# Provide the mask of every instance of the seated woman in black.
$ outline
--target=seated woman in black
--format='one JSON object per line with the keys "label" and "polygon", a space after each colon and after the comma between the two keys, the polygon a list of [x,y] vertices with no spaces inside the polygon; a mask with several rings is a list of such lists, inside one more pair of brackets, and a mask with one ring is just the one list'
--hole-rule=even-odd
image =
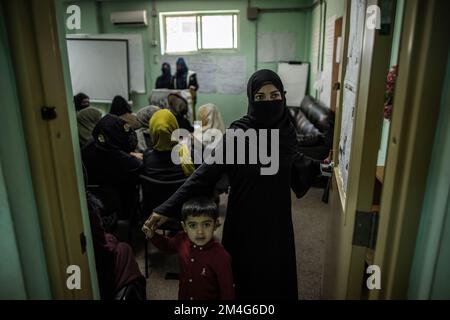
{"label": "seated woman in black", "polygon": [[144,154],[144,174],[149,177],[163,181],[173,181],[183,179],[191,175],[195,168],[190,157],[188,148],[184,145],[180,150],[181,165],[178,165],[173,162],[171,157],[172,149],[178,142],[171,140],[171,136],[174,131],[179,128],[176,118],[169,110],[164,109],[154,113],[150,121],[149,131],[153,146],[153,149],[148,149]]}
{"label": "seated woman in black", "polygon": [[111,213],[117,212],[120,218],[124,218],[128,217],[135,201],[137,181],[142,169],[142,162],[137,155],[133,153],[137,144],[136,134],[126,121],[114,115],[108,114],[100,120],[93,131],[93,136],[94,140],[87,144],[82,151],[82,157],[83,163],[87,172],[88,185],[99,185],[100,187],[95,193],[105,205],[105,209]]}
{"label": "seated woman in black", "polygon": [[132,110],[130,105],[127,101],[126,99],[121,96],[117,95],[119,96],[115,96],[112,102],[109,113],[117,116],[123,119],[135,130],[141,127],[141,125],[138,120],[135,114],[132,113]]}

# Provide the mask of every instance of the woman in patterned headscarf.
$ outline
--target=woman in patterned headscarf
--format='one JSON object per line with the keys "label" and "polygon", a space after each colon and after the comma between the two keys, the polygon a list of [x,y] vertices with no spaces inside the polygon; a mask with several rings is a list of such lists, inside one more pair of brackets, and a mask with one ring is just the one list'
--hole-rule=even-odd
{"label": "woman in patterned headscarf", "polygon": [[167,99],[168,103],[168,108],[175,116],[177,121],[180,128],[185,129],[192,133],[195,130],[189,121],[185,116],[186,116],[188,112],[188,104],[187,100],[183,98],[180,94],[176,93],[169,94]]}
{"label": "woman in patterned headscarf", "polygon": [[153,148],[152,147],[151,139],[149,133],[149,122],[154,113],[162,109],[158,108],[160,107],[150,105],[139,110],[136,114],[137,118],[141,125],[141,128],[137,129],[136,131],[138,142],[137,151],[142,153],[149,148]]}

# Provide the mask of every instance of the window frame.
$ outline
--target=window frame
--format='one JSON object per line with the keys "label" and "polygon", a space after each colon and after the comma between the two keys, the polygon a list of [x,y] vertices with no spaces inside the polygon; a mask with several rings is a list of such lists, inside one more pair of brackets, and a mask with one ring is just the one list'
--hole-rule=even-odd
{"label": "window frame", "polygon": [[[219,11],[203,11],[181,12],[160,12],[159,15],[161,47],[161,55],[197,54],[208,53],[234,53],[238,52],[240,43],[239,38],[239,10],[223,10]],[[197,50],[191,51],[187,51],[167,52],[167,26],[166,19],[169,17],[195,17],[196,23],[195,22],[196,42]],[[233,48],[212,48],[204,49],[203,46],[202,21],[202,16],[232,16],[232,42]]]}

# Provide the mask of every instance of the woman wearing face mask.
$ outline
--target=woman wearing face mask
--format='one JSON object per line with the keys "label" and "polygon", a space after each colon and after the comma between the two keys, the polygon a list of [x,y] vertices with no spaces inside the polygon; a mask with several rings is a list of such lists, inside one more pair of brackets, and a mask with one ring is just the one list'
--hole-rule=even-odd
{"label": "woman wearing face mask", "polygon": [[129,216],[134,200],[138,178],[143,169],[142,156],[138,156],[132,152],[136,149],[137,142],[136,133],[125,120],[110,114],[106,114],[97,124],[92,133],[94,140],[88,143],[82,150],[82,159],[87,175],[87,185],[99,185],[101,187],[94,192],[104,203],[106,211],[118,213],[119,217],[124,218]]}
{"label": "woman wearing face mask", "polygon": [[197,76],[195,72],[189,69],[184,59],[180,57],[176,62],[176,72],[173,78],[172,83],[172,89],[183,90],[188,89],[191,93],[193,104],[195,107],[197,99],[196,99],[199,86],[197,79]]}
{"label": "woman wearing face mask", "polygon": [[173,78],[173,88],[181,90],[186,89],[192,89],[193,91],[197,91],[199,87],[197,80],[196,73],[193,71],[189,70],[185,61],[183,58],[178,58],[176,62],[176,72]]}
{"label": "woman wearing face mask", "polygon": [[155,89],[173,89],[172,79],[171,70],[170,64],[166,63],[163,63],[161,68],[162,74],[157,78],[156,82]]}
{"label": "woman wearing face mask", "polygon": [[[298,152],[295,130],[288,115],[283,85],[277,74],[269,70],[261,70],[252,75],[247,85],[248,105],[247,115],[232,124],[231,129],[241,129],[245,133],[255,129],[259,139],[263,139],[257,129],[279,130],[279,167],[274,175],[261,175],[260,169],[265,166],[259,162],[255,164],[202,164],[186,182],[168,201],[156,208],[142,228],[154,229],[179,210],[184,201],[192,196],[209,192],[224,172],[228,174],[230,186],[226,217],[223,233],[222,243],[231,256],[237,299],[297,299],[297,281],[294,236],[291,215],[291,187],[299,198],[305,194],[320,171],[320,164],[304,156]],[[255,148],[259,145],[246,143],[246,153]],[[227,145],[221,144],[223,151],[227,153]],[[269,149],[274,150],[273,146],[269,137]]]}
{"label": "woman wearing face mask", "polygon": [[89,107],[90,103],[90,97],[85,94],[81,92],[74,96],[74,100],[75,108],[77,112]]}

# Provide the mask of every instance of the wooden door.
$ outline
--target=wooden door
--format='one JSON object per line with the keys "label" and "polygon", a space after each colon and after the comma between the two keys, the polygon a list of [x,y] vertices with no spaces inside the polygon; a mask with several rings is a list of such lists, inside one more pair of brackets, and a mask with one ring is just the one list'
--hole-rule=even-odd
{"label": "wooden door", "polygon": [[[330,196],[331,212],[328,223],[323,289],[323,297],[330,299],[360,299],[363,292],[367,247],[359,237],[361,227],[365,227],[363,217],[369,217],[368,222],[372,220],[376,165],[382,124],[385,82],[386,75],[389,68],[390,53],[392,42],[392,27],[389,33],[367,27],[366,20],[367,7],[380,4],[378,0],[347,0],[344,21],[344,47],[340,72],[342,88],[337,105],[334,145],[335,165]],[[389,21],[393,21],[393,11],[392,16]]]}
{"label": "wooden door", "polygon": [[[18,94],[31,172],[31,176],[36,200],[52,298],[57,299],[91,299],[98,296],[97,285],[89,223],[82,179],[80,158],[75,153],[75,145],[79,143],[72,133],[70,123],[75,117],[70,98],[67,97],[62,62],[62,54],[58,41],[57,17],[54,0],[18,0],[5,2],[4,9]],[[80,276],[79,287],[69,288],[67,280],[72,273]],[[80,273],[68,272],[73,265],[78,266]],[[54,107],[55,113],[43,112],[44,107]]]}

